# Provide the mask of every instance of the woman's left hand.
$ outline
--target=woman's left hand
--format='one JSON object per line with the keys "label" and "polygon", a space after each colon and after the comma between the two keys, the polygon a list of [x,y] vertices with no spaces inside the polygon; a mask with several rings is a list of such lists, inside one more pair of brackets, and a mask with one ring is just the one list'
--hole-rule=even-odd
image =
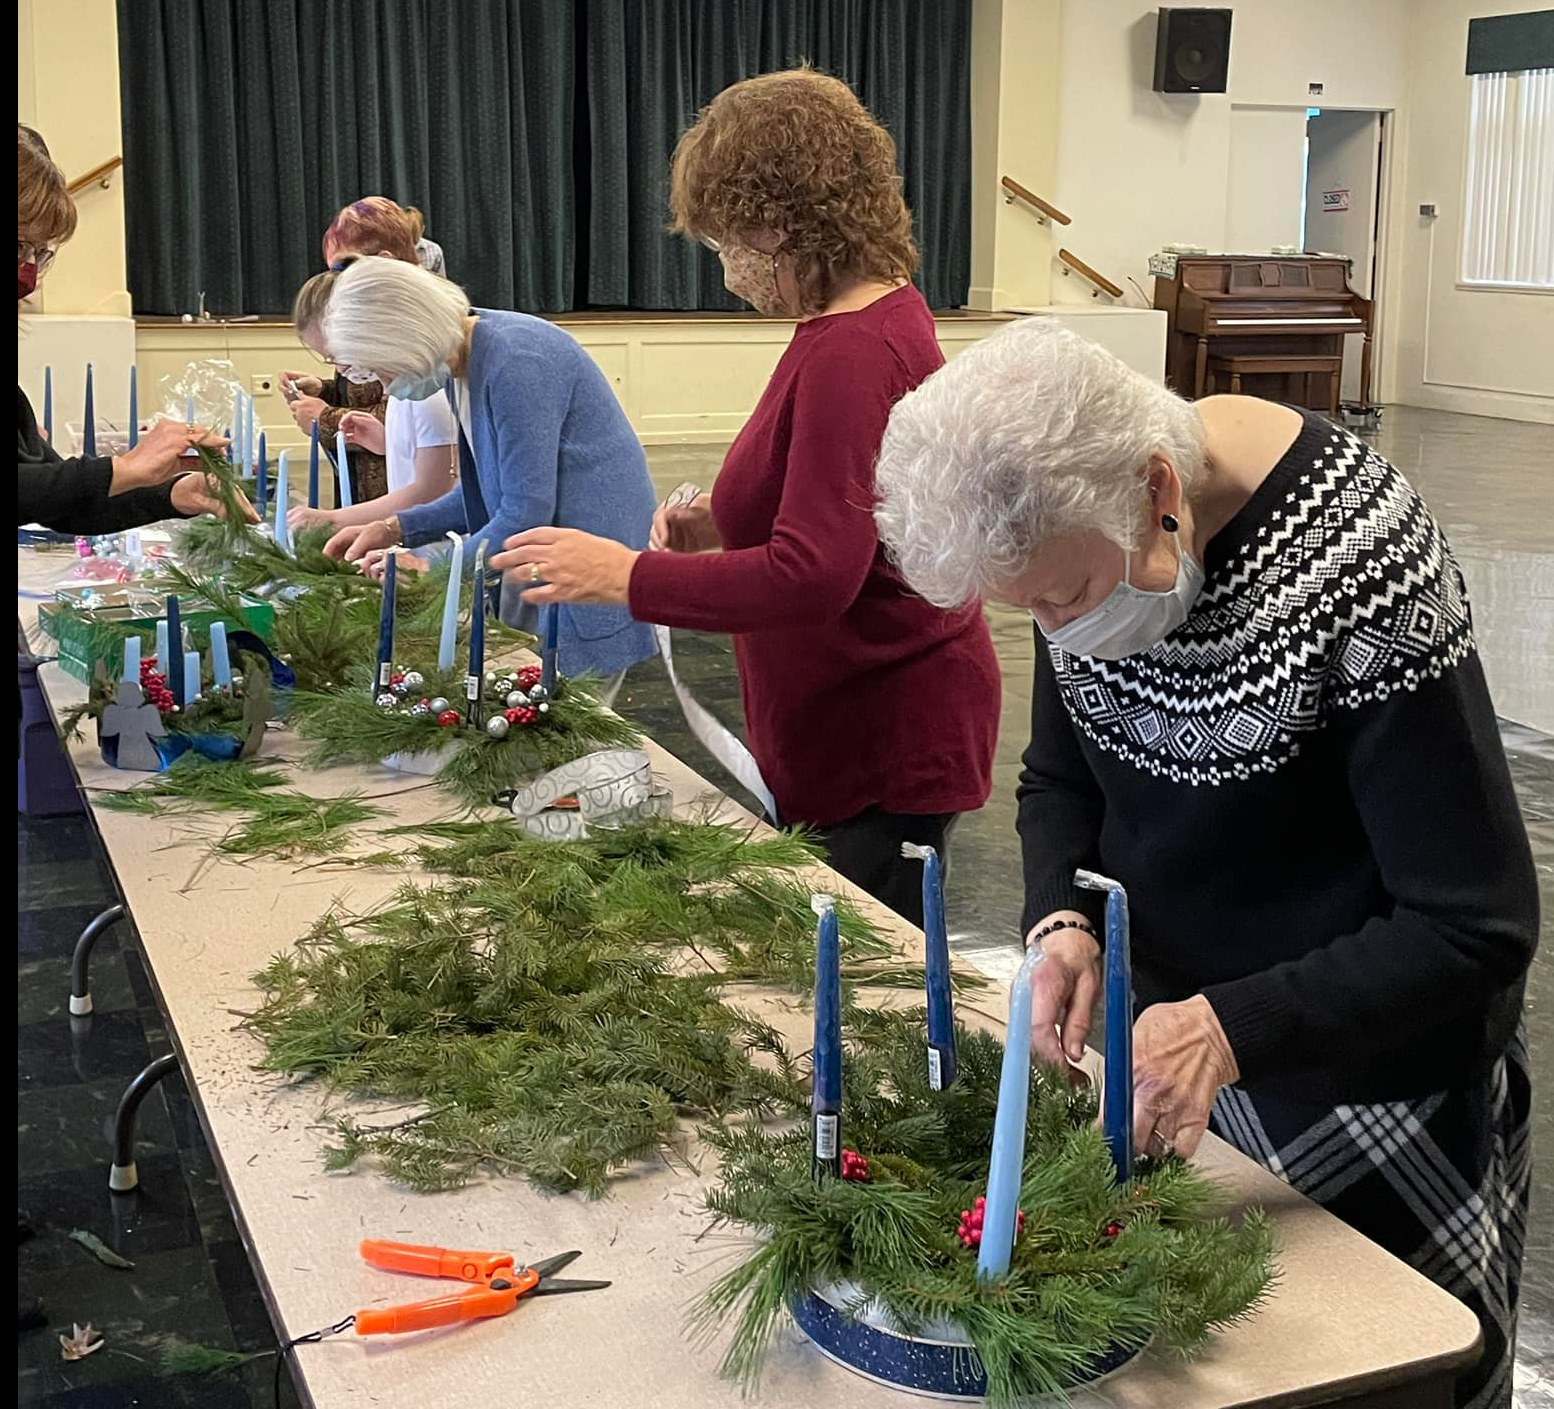
{"label": "woman's left hand", "polygon": [[1240,1076],[1236,1060],[1211,1004],[1201,994],[1181,1002],[1155,1005],[1146,1009],[1135,1023],[1133,1034],[1135,1147],[1140,1153],[1158,1157],[1172,1152],[1186,1159],[1195,1152],[1208,1126],[1210,1112],[1220,1087],[1234,1082]]}
{"label": "woman's left hand", "polygon": [[490,558],[489,567],[508,574],[528,602],[539,605],[558,602],[599,605],[628,605],[630,575],[639,553],[615,541],[573,529],[544,527],[528,530],[505,540],[503,551]]}
{"label": "woman's left hand", "polygon": [[326,403],[317,396],[301,395],[289,403],[288,408],[300,430],[310,433],[314,424],[326,407]]}

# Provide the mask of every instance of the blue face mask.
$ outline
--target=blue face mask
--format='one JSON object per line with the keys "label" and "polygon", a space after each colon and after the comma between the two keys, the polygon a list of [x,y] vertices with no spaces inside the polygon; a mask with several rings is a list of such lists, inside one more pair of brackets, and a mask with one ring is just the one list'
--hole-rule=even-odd
{"label": "blue face mask", "polygon": [[418,378],[403,374],[395,378],[387,388],[388,395],[393,399],[420,401],[441,392],[449,378],[446,368],[440,368],[434,373]]}
{"label": "blue face mask", "polygon": [[1204,584],[1204,569],[1178,546],[1177,578],[1172,587],[1163,591],[1146,591],[1130,584],[1131,552],[1126,552],[1124,577],[1101,604],[1045,635],[1049,644],[1074,655],[1106,660],[1117,660],[1148,650],[1166,638],[1185,621]]}

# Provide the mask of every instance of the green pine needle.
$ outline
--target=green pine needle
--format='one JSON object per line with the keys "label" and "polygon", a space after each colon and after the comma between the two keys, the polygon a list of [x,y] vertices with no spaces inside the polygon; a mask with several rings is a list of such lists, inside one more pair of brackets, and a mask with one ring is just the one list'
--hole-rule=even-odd
{"label": "green pine needle", "polygon": [[160,1361],[162,1372],[168,1375],[205,1377],[230,1372],[253,1360],[276,1352],[266,1351],[245,1353],[196,1343],[174,1341],[163,1347]]}

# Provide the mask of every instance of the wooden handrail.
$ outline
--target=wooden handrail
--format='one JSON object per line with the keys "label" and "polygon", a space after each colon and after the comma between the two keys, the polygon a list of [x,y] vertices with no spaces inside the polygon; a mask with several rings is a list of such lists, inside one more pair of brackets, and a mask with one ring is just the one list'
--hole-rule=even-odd
{"label": "wooden handrail", "polygon": [[1062,263],[1080,274],[1100,289],[1112,296],[1120,299],[1125,291],[1066,249],[1059,249],[1058,257]]}
{"label": "wooden handrail", "polygon": [[94,184],[100,182],[106,187],[108,177],[124,164],[122,156],[115,156],[70,182],[67,188],[68,193],[73,196],[83,191]]}
{"label": "wooden handrail", "polygon": [[1071,218],[1050,203],[1035,194],[1007,175],[1001,178],[1001,185],[1007,193],[1005,201],[1011,201],[1015,196],[1032,205],[1045,216],[1050,218],[1057,224],[1066,226],[1071,223]]}

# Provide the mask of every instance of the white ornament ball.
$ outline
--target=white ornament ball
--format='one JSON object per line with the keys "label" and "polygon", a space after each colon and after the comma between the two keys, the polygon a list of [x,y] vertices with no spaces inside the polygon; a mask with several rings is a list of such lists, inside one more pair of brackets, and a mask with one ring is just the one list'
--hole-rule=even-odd
{"label": "white ornament ball", "polygon": [[450,708],[449,701],[444,697],[436,697],[430,701],[429,708],[430,712],[436,714],[440,714]]}
{"label": "white ornament ball", "polygon": [[489,684],[494,682],[497,678],[495,670],[487,670],[484,675],[484,681]]}
{"label": "white ornament ball", "polygon": [[492,739],[503,739],[509,731],[509,723],[503,715],[495,715],[487,721],[486,731]]}
{"label": "white ornament ball", "polygon": [[542,702],[537,705],[537,709],[539,713],[544,714],[548,713],[550,707],[547,702]]}
{"label": "white ornament ball", "polygon": [[395,694],[388,692],[383,692],[377,698],[376,703],[380,708],[391,709],[397,705],[398,701]]}
{"label": "white ornament ball", "polygon": [[529,703],[529,697],[521,690],[514,689],[505,695],[505,703],[508,708],[523,706]]}
{"label": "white ornament ball", "polygon": [[406,673],[403,683],[410,689],[417,689],[424,684],[424,678],[420,672],[415,671],[411,671]]}

